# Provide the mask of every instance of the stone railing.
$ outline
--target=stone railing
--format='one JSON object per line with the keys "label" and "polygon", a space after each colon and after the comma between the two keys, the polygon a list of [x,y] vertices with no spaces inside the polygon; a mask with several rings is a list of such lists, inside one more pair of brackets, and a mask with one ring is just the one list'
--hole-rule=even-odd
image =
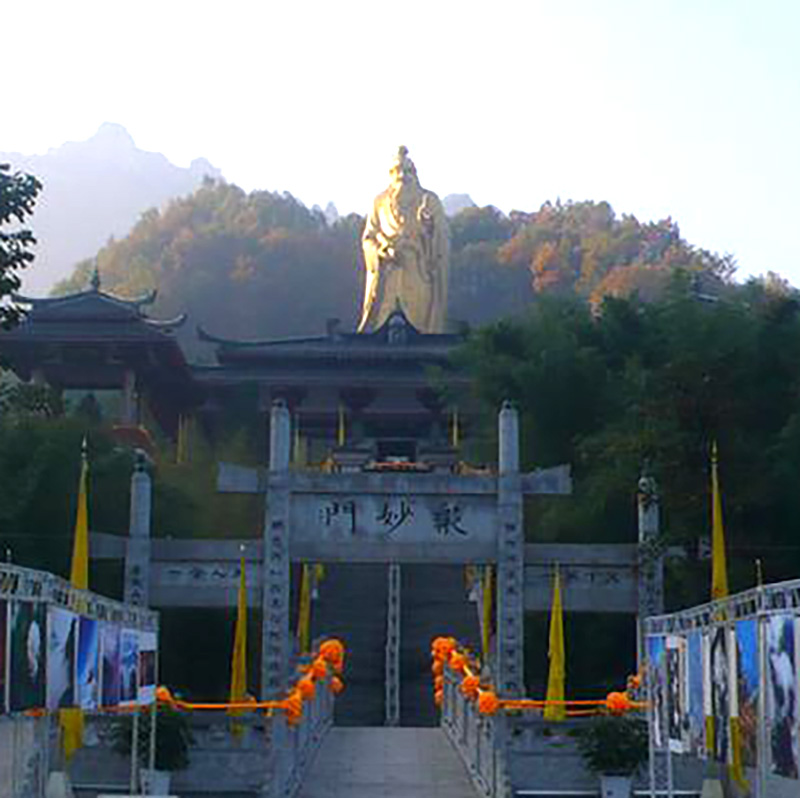
{"label": "stone railing", "polygon": [[[234,719],[221,710],[190,712],[189,725],[193,741],[190,748],[188,768],[172,772],[171,787],[174,794],[217,793],[257,794],[265,798],[290,798],[296,794],[316,753],[332,723],[335,696],[329,690],[329,678],[317,682],[314,698],[303,701],[303,715],[293,724],[288,724],[286,713],[280,710],[248,712]],[[96,715],[87,719],[85,746],[77,752],[70,769],[73,785],[82,791],[101,792],[131,792],[131,758],[112,751],[112,728],[120,719],[112,715]],[[134,778],[133,792],[139,793],[140,779]],[[240,728],[236,737],[231,734],[234,724]],[[3,759],[0,755],[0,773],[4,773]],[[0,784],[0,798],[6,797]],[[11,793],[16,798],[24,793]]]}
{"label": "stone railing", "polygon": [[16,715],[0,717],[0,797],[5,798],[25,798],[44,795],[49,766],[49,756],[51,752],[49,718],[45,716],[31,717]]}
{"label": "stone railing", "polygon": [[269,742],[268,782],[263,795],[267,798],[290,798],[297,793],[320,745],[332,724],[335,698],[326,680],[319,682],[313,700],[304,702],[303,713],[299,721],[290,726],[284,712],[273,712],[265,729]]}
{"label": "stone railing", "polygon": [[459,679],[449,668],[445,668],[443,698],[441,708],[441,726],[458,752],[479,795],[489,798],[512,798],[513,794],[508,767],[508,720],[503,712],[492,715],[481,714],[475,702],[464,697],[459,689]]}

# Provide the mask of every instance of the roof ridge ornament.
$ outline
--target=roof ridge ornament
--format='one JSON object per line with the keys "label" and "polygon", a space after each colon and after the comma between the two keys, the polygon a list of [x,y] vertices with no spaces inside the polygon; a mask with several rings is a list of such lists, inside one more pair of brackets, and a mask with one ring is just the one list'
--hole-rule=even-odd
{"label": "roof ridge ornament", "polygon": [[91,290],[99,294],[101,286],[101,282],[98,263],[95,260],[94,269],[90,281]]}

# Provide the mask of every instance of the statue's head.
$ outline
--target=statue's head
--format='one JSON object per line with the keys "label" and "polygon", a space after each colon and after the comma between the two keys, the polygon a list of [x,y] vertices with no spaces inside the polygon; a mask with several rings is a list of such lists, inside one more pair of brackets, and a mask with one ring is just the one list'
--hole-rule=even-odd
{"label": "statue's head", "polygon": [[403,187],[407,187],[412,185],[417,186],[419,185],[416,168],[412,160],[408,156],[408,149],[404,146],[400,146],[390,169],[390,175],[392,187],[398,190]]}

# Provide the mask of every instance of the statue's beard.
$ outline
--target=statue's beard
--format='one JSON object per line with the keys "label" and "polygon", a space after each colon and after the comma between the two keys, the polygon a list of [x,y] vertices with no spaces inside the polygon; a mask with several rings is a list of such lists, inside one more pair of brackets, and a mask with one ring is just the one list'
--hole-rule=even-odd
{"label": "statue's beard", "polygon": [[415,181],[410,180],[408,181],[401,181],[393,190],[392,202],[393,208],[396,214],[404,218],[409,218],[414,216],[419,205],[421,197],[421,192],[419,186]]}

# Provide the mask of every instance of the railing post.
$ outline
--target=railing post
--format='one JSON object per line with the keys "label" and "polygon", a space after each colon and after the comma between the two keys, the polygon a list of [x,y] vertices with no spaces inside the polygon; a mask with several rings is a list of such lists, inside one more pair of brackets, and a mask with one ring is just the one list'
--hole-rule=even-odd
{"label": "railing post", "polygon": [[401,608],[401,566],[395,562],[388,565],[387,616],[387,630],[385,654],[385,726],[398,726],[400,722],[400,642],[401,630],[400,626]]}

